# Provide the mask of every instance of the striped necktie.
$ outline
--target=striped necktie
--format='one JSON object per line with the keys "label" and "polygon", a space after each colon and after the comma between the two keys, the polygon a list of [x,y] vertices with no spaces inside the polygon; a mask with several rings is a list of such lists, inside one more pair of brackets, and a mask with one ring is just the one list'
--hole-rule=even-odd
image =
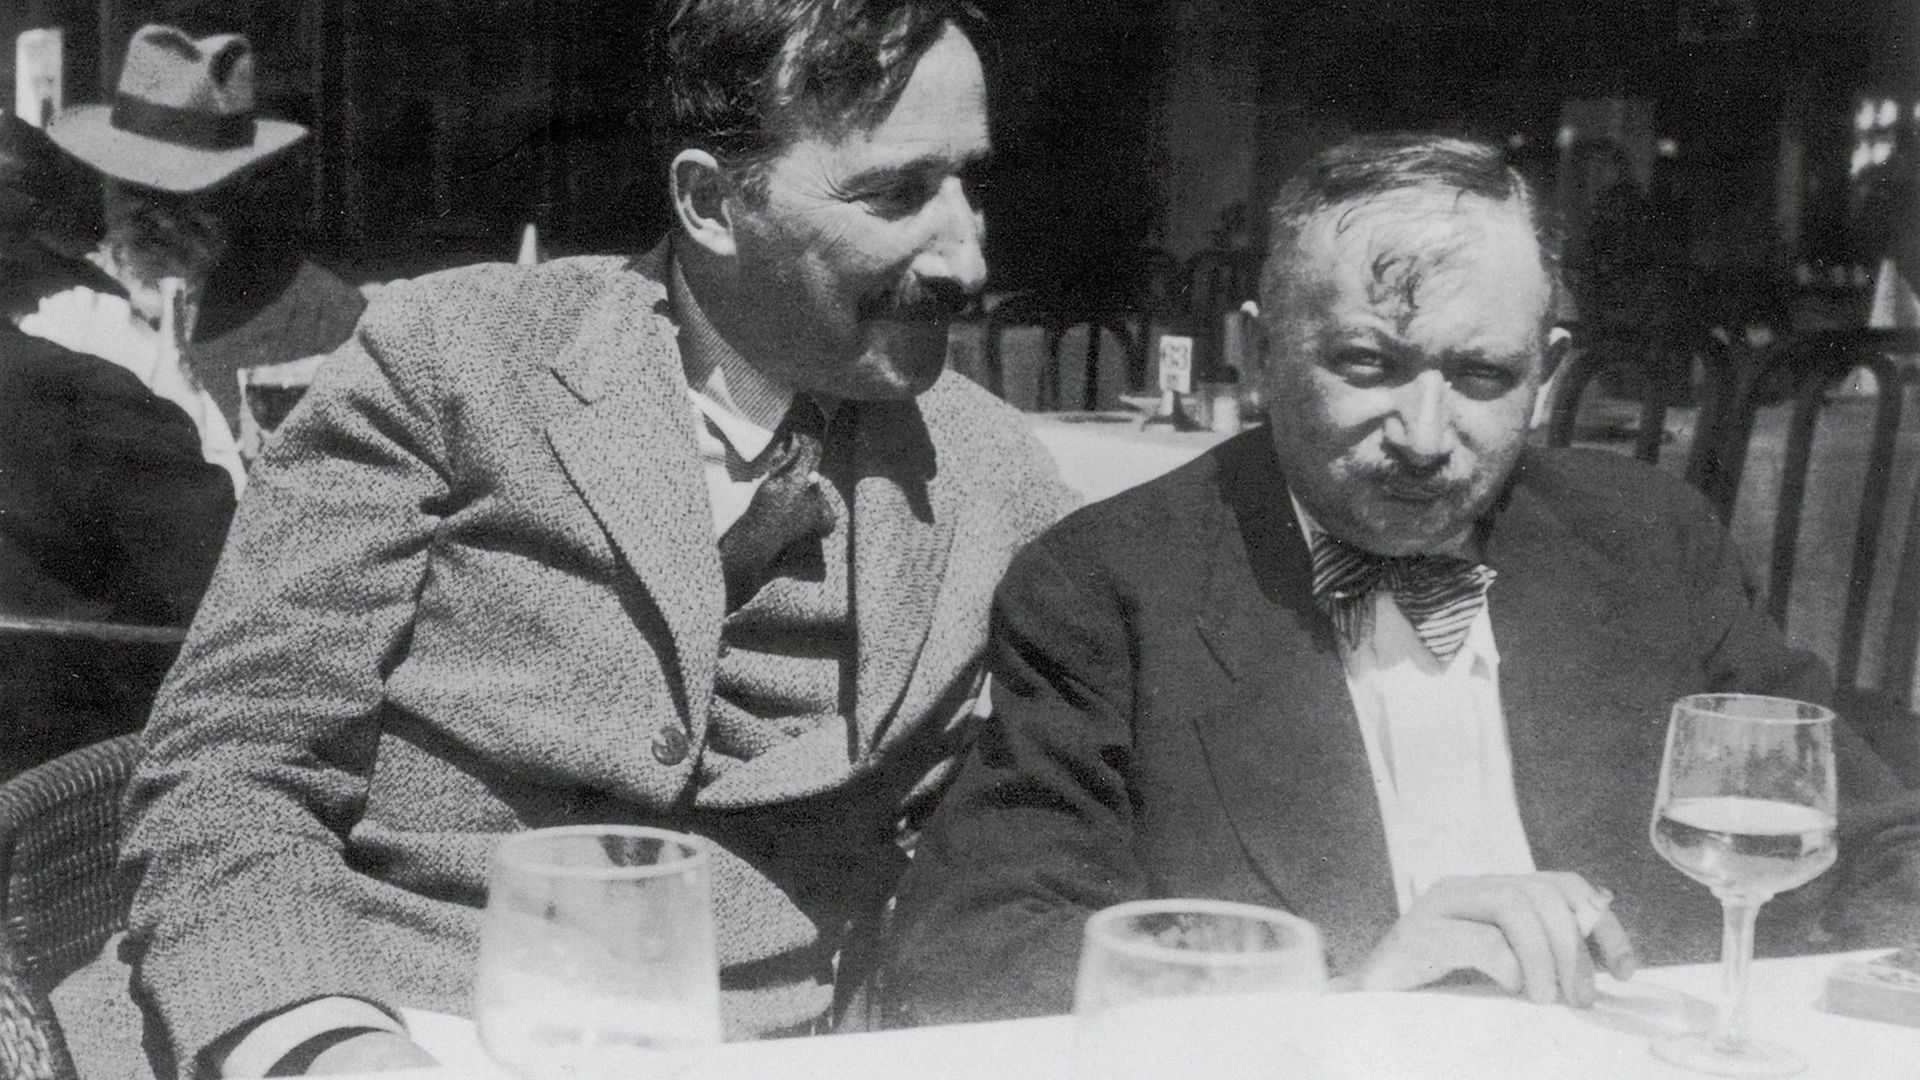
{"label": "striped necktie", "polygon": [[751,599],[777,571],[783,560],[801,544],[814,544],[832,531],[837,517],[819,486],[822,481],[817,472],[823,453],[822,440],[826,423],[822,409],[810,398],[797,395],[775,436],[765,477],[757,487],[746,510],[720,538],[718,544],[726,592],[726,609],[730,614]]}
{"label": "striped necktie", "polygon": [[1314,599],[1352,646],[1369,633],[1372,608],[1369,597],[1377,589],[1386,588],[1430,652],[1444,663],[1457,653],[1485,600],[1487,590],[1496,575],[1492,568],[1455,557],[1431,555],[1390,557],[1363,551],[1316,530],[1311,547]]}

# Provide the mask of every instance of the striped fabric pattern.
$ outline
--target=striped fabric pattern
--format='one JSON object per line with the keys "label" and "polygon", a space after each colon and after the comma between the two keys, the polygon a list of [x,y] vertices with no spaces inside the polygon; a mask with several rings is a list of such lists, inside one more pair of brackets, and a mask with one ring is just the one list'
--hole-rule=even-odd
{"label": "striped fabric pattern", "polygon": [[1387,588],[1430,652],[1443,662],[1450,660],[1464,641],[1497,573],[1492,568],[1454,557],[1432,555],[1388,557],[1361,550],[1316,530],[1311,543],[1314,599],[1351,646],[1357,644],[1370,630],[1372,606],[1367,599],[1376,589]]}

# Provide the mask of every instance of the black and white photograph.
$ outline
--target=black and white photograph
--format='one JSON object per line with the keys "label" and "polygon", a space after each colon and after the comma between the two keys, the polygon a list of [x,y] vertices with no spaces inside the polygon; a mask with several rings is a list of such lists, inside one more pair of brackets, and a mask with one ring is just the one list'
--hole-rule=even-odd
{"label": "black and white photograph", "polygon": [[0,441],[0,1080],[1367,1080],[1911,1079],[1920,1041],[1920,0],[0,0]]}

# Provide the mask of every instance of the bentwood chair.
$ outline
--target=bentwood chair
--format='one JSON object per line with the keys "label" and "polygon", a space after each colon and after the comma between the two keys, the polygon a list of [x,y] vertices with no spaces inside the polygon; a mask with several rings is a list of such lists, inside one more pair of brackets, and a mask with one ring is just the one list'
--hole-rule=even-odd
{"label": "bentwood chair", "polygon": [[[1882,529],[1898,443],[1904,394],[1900,368],[1890,357],[1897,352],[1920,352],[1920,331],[1884,331],[1855,329],[1807,334],[1790,341],[1774,363],[1791,364],[1796,376],[1773,537],[1767,604],[1769,613],[1784,625],[1794,574],[1816,430],[1831,391],[1853,372],[1863,368],[1873,375],[1877,398],[1855,523],[1855,537],[1835,664],[1836,683],[1844,687],[1857,683]],[[1741,405],[1743,413],[1752,413],[1756,402]]]}
{"label": "bentwood chair", "polygon": [[[1664,343],[1645,335],[1611,336],[1590,342],[1581,342],[1558,377],[1560,385],[1552,409],[1548,434],[1548,445],[1559,447],[1571,445],[1576,433],[1576,422],[1581,402],[1594,379],[1604,371],[1637,368],[1644,372],[1652,367],[1662,355]],[[1634,444],[1634,457],[1649,463],[1657,462],[1660,453],[1668,404],[1661,394],[1649,384],[1644,388]]]}
{"label": "bentwood chair", "polygon": [[1596,377],[1606,371],[1625,369],[1636,374],[1644,389],[1633,438],[1633,455],[1644,462],[1657,463],[1662,452],[1669,401],[1651,372],[1692,369],[1700,377],[1693,391],[1698,411],[1693,440],[1684,467],[1683,478],[1706,495],[1722,521],[1729,519],[1738,488],[1755,403],[1747,397],[1756,361],[1744,364],[1724,341],[1710,332],[1614,335],[1596,342],[1581,341],[1581,328],[1574,327],[1577,348],[1560,374],[1550,414],[1547,441],[1550,446],[1570,446],[1578,434],[1577,421],[1581,403]]}
{"label": "bentwood chair", "polygon": [[[1116,342],[1125,363],[1121,371],[1128,374],[1140,368],[1138,337],[1125,312],[1078,303],[1059,295],[1036,292],[1016,293],[1000,301],[988,312],[984,357],[988,390],[1005,399],[1009,394],[1003,338],[1017,328],[1037,328],[1041,333],[1043,349],[1035,396],[1035,407],[1045,412],[1066,409],[1095,410],[1101,405],[1104,342]],[[1069,332],[1076,327],[1085,328],[1084,354],[1078,359],[1062,354]],[[1069,402],[1067,389],[1071,376],[1078,376],[1078,395]]]}
{"label": "bentwood chair", "polygon": [[1910,788],[1920,789],[1920,718],[1914,712],[1914,671],[1920,660],[1920,473],[1916,471],[1899,559],[1895,565],[1877,676],[1872,685],[1842,683],[1836,693],[1836,707]]}

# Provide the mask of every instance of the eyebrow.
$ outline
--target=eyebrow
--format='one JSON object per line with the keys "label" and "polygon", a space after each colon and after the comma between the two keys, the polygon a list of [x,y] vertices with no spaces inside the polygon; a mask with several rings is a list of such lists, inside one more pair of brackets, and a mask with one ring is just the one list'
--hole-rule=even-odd
{"label": "eyebrow", "polygon": [[[1383,332],[1376,328],[1368,327],[1349,332],[1335,333],[1330,340],[1335,347],[1358,346],[1399,357],[1415,354],[1425,355],[1420,349],[1409,344],[1399,336]],[[1447,351],[1435,359],[1435,367],[1464,362],[1484,363],[1496,366],[1525,368],[1532,356],[1526,351],[1506,352],[1484,348],[1460,348]]]}

